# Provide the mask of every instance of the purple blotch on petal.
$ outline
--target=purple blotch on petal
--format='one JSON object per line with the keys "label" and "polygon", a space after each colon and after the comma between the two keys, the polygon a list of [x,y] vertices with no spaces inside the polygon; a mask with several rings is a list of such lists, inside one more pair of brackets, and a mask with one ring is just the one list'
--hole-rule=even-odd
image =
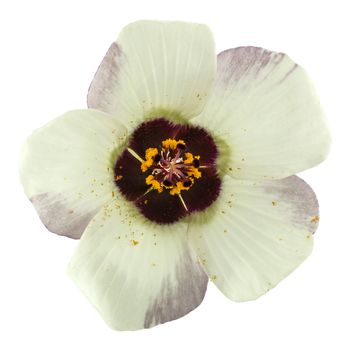
{"label": "purple blotch on petal", "polygon": [[170,195],[167,190],[160,193],[154,190],[152,190],[144,196],[138,200],[134,202],[135,204],[143,215],[150,220],[159,224],[170,224],[175,222],[184,217],[188,214],[186,211],[177,195]]}
{"label": "purple blotch on petal", "polygon": [[145,122],[138,126],[134,131],[130,139],[129,143],[129,147],[132,149],[142,157],[144,157],[145,151],[148,148],[152,148],[161,146],[162,141],[167,139],[176,137],[181,126],[163,118],[159,118],[149,121]]}
{"label": "purple blotch on petal", "polygon": [[47,193],[43,193],[32,197],[30,199],[45,227],[50,231],[59,235],[67,236],[68,238],[79,239],[87,226],[96,213],[97,211],[82,214],[67,205],[63,196],[57,195],[52,196]]}
{"label": "purple blotch on petal", "polygon": [[195,212],[201,211],[207,208],[218,198],[221,188],[221,181],[215,169],[211,168],[201,170],[202,174],[201,178],[196,179],[192,187],[187,191],[182,191],[181,193],[190,213]]}
{"label": "purple blotch on petal", "polygon": [[183,125],[177,134],[177,138],[185,141],[188,150],[194,155],[199,155],[200,157],[199,161],[201,165],[214,165],[216,161],[218,154],[218,150],[212,136],[203,128],[197,126]]}
{"label": "purple blotch on petal", "polygon": [[202,301],[206,292],[208,280],[207,276],[199,264],[195,262],[193,257],[187,249],[176,268],[175,278],[176,280],[175,284],[168,279],[164,279],[160,289],[160,293],[154,297],[154,300],[148,309],[145,316],[144,327],[149,328],[159,324],[177,319],[187,314],[199,305]]}
{"label": "purple blotch on petal", "polygon": [[115,175],[115,180],[116,184],[121,192],[128,200],[133,201],[137,199],[145,193],[149,187],[145,182],[146,175],[141,170],[141,165],[140,161],[135,158],[128,150],[124,150],[124,151],[118,159],[115,165],[114,171]]}
{"label": "purple blotch on petal", "polygon": [[278,200],[281,200],[287,203],[293,203],[292,210],[290,213],[294,224],[302,229],[306,226],[310,232],[314,233],[317,229],[319,221],[319,206],[317,198],[311,187],[303,180],[297,176],[291,176],[280,180],[270,181],[270,186],[266,185],[265,191],[268,193],[278,193]]}
{"label": "purple blotch on petal", "polygon": [[[249,75],[249,77],[256,77],[270,64],[270,69],[263,72],[266,78],[278,65],[286,55],[282,53],[274,52],[258,47],[249,46],[245,47],[239,47],[222,51],[218,56],[218,70],[220,78],[220,83],[226,85],[241,83],[241,81],[245,76]],[[264,80],[264,77],[260,78]]]}
{"label": "purple blotch on petal", "polygon": [[[176,124],[163,118],[160,118],[145,122],[136,128],[130,138],[128,147],[138,154],[144,160],[145,152],[148,148],[157,148],[161,151],[163,140],[170,139],[183,140],[186,144],[186,148],[183,152],[190,152],[195,156],[200,156],[199,160],[194,161],[193,166],[198,168],[202,175],[192,183],[190,179],[182,180],[187,190],[181,190],[181,198],[178,194],[171,195],[168,189],[164,189],[161,193],[147,185],[145,181],[149,175],[154,175],[151,168],[144,172],[141,171],[141,163],[128,150],[124,151],[117,161],[114,169],[117,186],[126,199],[132,201],[144,216],[150,220],[159,224],[167,224],[174,223],[192,212],[206,209],[217,199],[221,188],[221,181],[217,173],[216,162],[218,150],[212,137],[205,129],[195,126]],[[166,181],[166,186],[173,185]],[[157,181],[163,182],[163,178]]]}
{"label": "purple blotch on petal", "polygon": [[117,43],[112,43],[96,72],[88,90],[87,101],[88,107],[100,110],[111,114],[115,114],[117,109],[113,97],[115,93],[114,89],[118,88],[118,83],[117,83],[119,71],[121,66],[125,61],[122,50]]}

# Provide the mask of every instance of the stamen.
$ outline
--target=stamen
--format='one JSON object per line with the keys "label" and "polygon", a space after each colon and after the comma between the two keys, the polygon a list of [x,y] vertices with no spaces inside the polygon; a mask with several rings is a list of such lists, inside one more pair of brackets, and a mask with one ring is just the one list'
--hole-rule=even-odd
{"label": "stamen", "polygon": [[221,181],[218,174],[216,161],[219,152],[211,135],[204,129],[186,124],[179,124],[160,118],[145,122],[139,125],[130,136],[130,141],[116,161],[114,168],[114,183],[125,198],[136,206],[144,217],[158,224],[171,224],[185,217],[193,212],[202,211],[211,205],[217,198],[221,189]]}
{"label": "stamen", "polygon": [[184,140],[167,139],[162,142],[160,149],[154,148],[148,148],[145,152],[145,160],[142,160],[141,169],[143,173],[151,169],[151,174],[145,180],[146,184],[151,186],[151,189],[157,190],[160,194],[164,189],[168,189],[170,195],[179,195],[184,190],[188,190],[192,187],[194,180],[201,177],[201,173],[199,170],[199,156],[195,156],[189,152],[184,153],[187,148]]}
{"label": "stamen", "polygon": [[186,160],[184,162],[185,164],[189,164],[193,163],[194,158],[192,154],[192,153],[187,152],[186,154],[185,152]]}

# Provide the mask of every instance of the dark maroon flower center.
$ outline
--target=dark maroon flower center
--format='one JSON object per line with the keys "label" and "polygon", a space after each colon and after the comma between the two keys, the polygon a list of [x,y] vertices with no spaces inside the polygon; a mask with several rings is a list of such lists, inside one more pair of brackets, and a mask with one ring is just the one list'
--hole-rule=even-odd
{"label": "dark maroon flower center", "polygon": [[216,167],[217,149],[213,139],[205,129],[187,125],[176,124],[161,118],[150,121],[142,123],[132,134],[128,145],[117,160],[115,167],[115,182],[122,194],[136,205],[144,216],[152,221],[162,224],[173,223],[192,212],[204,210],[214,202],[220,191],[221,182],[218,176]]}

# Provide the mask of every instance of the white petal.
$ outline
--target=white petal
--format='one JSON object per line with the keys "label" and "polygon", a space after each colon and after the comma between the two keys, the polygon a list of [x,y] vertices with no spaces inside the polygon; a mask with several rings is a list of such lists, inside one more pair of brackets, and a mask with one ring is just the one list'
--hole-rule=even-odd
{"label": "white petal", "polygon": [[223,158],[221,167],[234,177],[248,179],[283,178],[316,165],[325,158],[329,150],[330,138],[325,119],[316,94],[305,71],[284,54],[272,52],[260,48],[250,47],[242,47],[222,52],[218,57],[218,75],[212,97],[202,114],[192,121],[213,130],[216,136],[229,146],[230,151],[222,147]]}
{"label": "white petal", "polygon": [[112,44],[101,64],[90,87],[88,95],[88,107],[99,109],[119,117],[133,126],[138,122],[149,116],[165,116],[177,118],[190,118],[198,114],[202,110],[215,78],[216,66],[216,59],[213,39],[210,30],[204,25],[179,22],[138,21],[125,27],[116,42]]}
{"label": "white petal", "polygon": [[21,180],[27,196],[32,202],[45,226],[52,232],[74,238],[79,238],[91,219],[104,204],[111,200],[115,191],[113,164],[114,159],[113,154],[126,136],[126,129],[113,118],[100,111],[90,110],[79,110],[69,112],[49,123],[32,134],[24,145],[20,168]]}
{"label": "white petal", "polygon": [[318,205],[316,197],[310,187],[302,180],[295,176],[281,180],[269,181],[258,183],[236,180],[226,175],[223,185],[222,192],[215,206],[215,214],[210,210],[211,215],[197,216],[189,223],[189,234],[190,244],[198,254],[204,268],[216,285],[227,297],[236,301],[254,300],[272,288],[291,272],[311,253],[313,241],[312,235],[318,224]]}
{"label": "white petal", "polygon": [[69,273],[78,286],[100,313],[110,327],[120,330],[133,330],[151,327],[180,317],[188,313],[200,304],[205,294],[208,278],[194,258],[186,240],[187,224],[183,223],[168,226],[152,224],[144,219],[123,200],[117,199],[112,203],[104,207],[87,228],[83,235],[69,268]]}

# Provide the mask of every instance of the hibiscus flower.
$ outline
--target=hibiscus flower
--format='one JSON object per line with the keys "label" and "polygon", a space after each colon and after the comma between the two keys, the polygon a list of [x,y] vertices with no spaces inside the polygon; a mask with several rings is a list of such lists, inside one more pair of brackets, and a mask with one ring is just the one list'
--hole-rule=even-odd
{"label": "hibiscus flower", "polygon": [[328,153],[330,137],[319,101],[305,71],[287,56],[256,47],[241,47],[227,50],[216,56],[212,35],[205,25],[176,22],[140,21],[126,26],[115,43],[111,45],[93,80],[88,93],[88,109],[68,112],[32,134],[25,145],[21,165],[21,179],[26,193],[46,227],[52,232],[81,240],[69,267],[70,276],[111,327],[120,330],[132,330],[151,327],[183,316],[198,306],[205,294],[209,277],[224,295],[235,301],[253,300],[267,292],[298,266],[311,253],[314,233],[319,221],[317,200],[311,188],[294,174],[319,164]]}

